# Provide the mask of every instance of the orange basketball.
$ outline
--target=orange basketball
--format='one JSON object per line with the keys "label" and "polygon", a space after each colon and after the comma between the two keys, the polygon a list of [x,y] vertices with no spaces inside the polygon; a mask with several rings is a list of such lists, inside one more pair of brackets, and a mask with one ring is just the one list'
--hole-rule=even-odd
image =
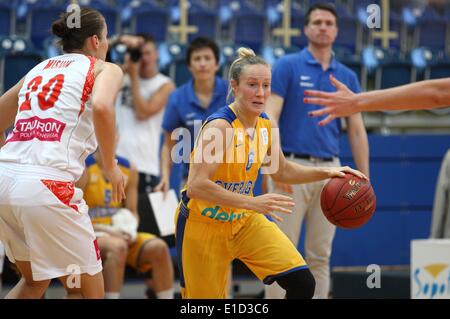
{"label": "orange basketball", "polygon": [[341,228],[351,229],[359,227],[365,224],[372,216],[376,208],[376,196],[372,187],[369,181],[360,178],[352,174],[346,174],[345,177],[336,177],[331,179],[324,187],[321,193],[321,207],[324,214],[331,223]]}

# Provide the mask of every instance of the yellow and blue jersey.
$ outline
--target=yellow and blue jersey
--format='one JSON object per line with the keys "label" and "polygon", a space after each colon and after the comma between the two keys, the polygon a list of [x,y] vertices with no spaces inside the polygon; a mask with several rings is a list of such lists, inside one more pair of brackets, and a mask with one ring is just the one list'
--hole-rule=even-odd
{"label": "yellow and blue jersey", "polygon": [[[232,133],[232,143],[228,146],[220,164],[212,178],[214,182],[227,190],[237,193],[249,196],[253,196],[253,191],[259,170],[271,145],[271,120],[263,113],[258,117],[255,129],[252,136],[247,132],[242,123],[238,118],[232,104],[221,109],[208,118],[203,126],[212,121],[218,119],[223,119],[232,125],[232,129],[227,130],[227,135]],[[197,214],[206,218],[206,220],[229,221],[240,220],[247,212],[244,210],[230,207],[220,206],[214,203],[198,199],[188,199],[186,191],[186,186],[181,192],[182,199],[182,203],[188,210],[190,214]],[[191,163],[196,161],[195,147],[191,154]]]}
{"label": "yellow and blue jersey", "polygon": [[[176,241],[181,290],[183,298],[226,298],[229,266],[234,259],[238,259],[245,263],[256,276],[267,284],[271,284],[278,277],[290,272],[306,268],[306,263],[293,244],[275,223],[268,220],[263,214],[225,206],[220,206],[215,203],[193,198],[189,200],[185,187],[182,191],[182,197],[176,213]],[[233,127],[227,130],[228,141],[232,140],[211,179],[226,190],[253,197],[253,190],[258,172],[271,145],[272,134],[270,121],[264,113],[258,116],[254,134],[249,134],[237,117],[232,104],[220,110],[207,119],[206,123],[219,119],[224,119]],[[195,148],[191,155],[191,163],[197,162]],[[214,135],[214,129],[203,134]]]}
{"label": "yellow and blue jersey", "polygon": [[[112,184],[108,181],[105,178],[101,168],[96,161],[94,156],[90,155],[86,160],[86,168],[88,176],[88,182],[84,191],[84,198],[89,207],[89,214],[93,224],[106,224],[110,225],[112,222],[112,216],[116,213],[118,209],[122,207],[122,203],[113,201],[112,198]],[[126,177],[130,177],[130,170],[131,166],[128,160],[119,156],[115,156],[118,162],[118,166]]]}

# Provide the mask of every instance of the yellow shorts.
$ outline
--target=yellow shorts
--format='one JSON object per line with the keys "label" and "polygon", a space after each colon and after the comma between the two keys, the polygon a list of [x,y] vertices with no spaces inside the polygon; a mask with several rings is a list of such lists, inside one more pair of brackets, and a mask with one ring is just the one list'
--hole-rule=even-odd
{"label": "yellow shorts", "polygon": [[191,214],[184,206],[182,214],[177,208],[176,223],[176,242],[179,265],[181,290],[183,298],[227,298],[227,281],[230,263],[235,259],[240,259],[264,283],[269,284],[275,281],[277,277],[299,269],[307,268],[306,262],[292,243],[276,224],[268,220],[263,214],[251,213],[238,220],[230,222],[213,221],[209,218],[205,218],[199,214]]}
{"label": "yellow shorts", "polygon": [[133,268],[139,272],[146,272],[151,269],[151,265],[147,264],[143,265],[140,264],[140,257],[142,250],[147,242],[157,237],[154,235],[149,233],[139,232],[136,241],[129,246],[128,251],[127,259],[126,261],[127,265]]}

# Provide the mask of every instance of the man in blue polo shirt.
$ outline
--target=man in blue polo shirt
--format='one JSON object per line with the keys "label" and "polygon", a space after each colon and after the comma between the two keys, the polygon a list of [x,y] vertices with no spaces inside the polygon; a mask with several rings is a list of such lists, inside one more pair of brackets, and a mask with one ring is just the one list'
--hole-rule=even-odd
{"label": "man in blue polo shirt", "polygon": [[[317,109],[317,106],[303,103],[304,90],[310,89],[326,91],[337,91],[329,82],[330,73],[346,84],[352,91],[359,92],[360,88],[356,74],[333,58],[332,47],[338,31],[336,10],[333,5],[319,3],[310,7],[306,15],[304,32],[308,39],[308,46],[298,53],[286,55],[277,61],[273,67],[272,84],[272,95],[267,103],[267,113],[272,120],[279,124],[282,149],[287,158],[308,166],[339,166],[339,137],[341,133],[341,124],[338,119],[323,128],[318,125],[320,119],[309,117],[308,112]],[[305,241],[305,258],[316,281],[315,298],[327,298],[329,293],[330,279],[329,261],[331,253],[332,242],[336,227],[327,221],[320,208],[320,193],[326,181],[310,184],[291,186],[276,183],[270,184],[276,191],[286,193],[294,197],[296,205],[292,214],[284,217],[284,221],[278,224],[294,244],[298,244],[302,222],[305,221],[306,234]],[[346,118],[348,137],[357,169],[369,176],[368,156],[369,152],[367,136],[361,114],[356,114]],[[277,285],[266,286],[266,298],[283,298],[284,290]]]}
{"label": "man in blue polo shirt", "polygon": [[[160,184],[156,188],[156,190],[168,191],[169,187],[170,176],[172,161],[180,163],[181,161],[184,163],[181,176],[182,182],[187,179],[189,163],[189,156],[193,147],[195,138],[204,120],[210,115],[220,108],[226,105],[227,90],[228,86],[226,82],[216,75],[219,65],[219,48],[215,42],[205,37],[198,37],[191,42],[187,50],[186,60],[193,79],[178,88],[170,95],[168,103],[166,107],[162,125],[164,132],[164,142],[161,157],[161,167],[162,171]],[[175,158],[171,158],[172,150],[178,141],[183,148],[177,148],[173,151],[181,157]],[[185,129],[177,132],[179,128]]]}

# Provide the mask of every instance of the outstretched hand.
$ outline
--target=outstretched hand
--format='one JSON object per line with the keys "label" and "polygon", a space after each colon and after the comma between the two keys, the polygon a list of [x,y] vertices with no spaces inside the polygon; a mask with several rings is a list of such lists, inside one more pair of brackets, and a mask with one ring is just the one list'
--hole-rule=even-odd
{"label": "outstretched hand", "polygon": [[330,75],[330,80],[333,86],[337,88],[337,92],[326,92],[314,90],[306,90],[305,94],[304,103],[324,106],[323,108],[309,113],[309,117],[325,116],[327,117],[318,123],[321,127],[340,117],[345,117],[358,112],[354,97],[355,95],[346,85],[336,79],[334,76]]}

